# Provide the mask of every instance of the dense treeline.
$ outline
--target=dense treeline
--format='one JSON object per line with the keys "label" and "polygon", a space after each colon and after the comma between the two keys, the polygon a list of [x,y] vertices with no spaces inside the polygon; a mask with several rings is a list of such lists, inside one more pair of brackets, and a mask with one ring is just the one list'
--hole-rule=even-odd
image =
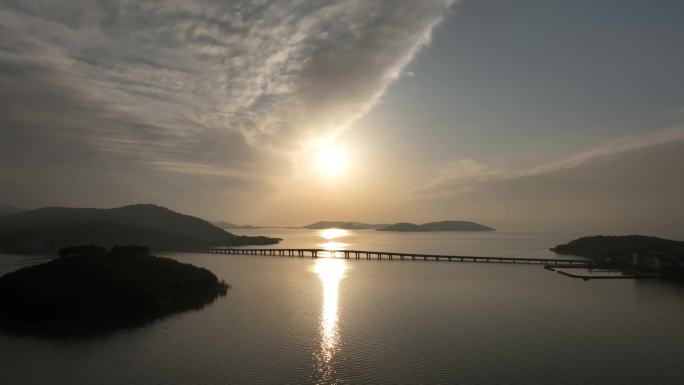
{"label": "dense treeline", "polygon": [[595,259],[600,259],[612,256],[623,256],[628,257],[635,253],[662,253],[684,261],[684,242],[664,239],[655,237],[637,235],[621,236],[600,236],[590,236],[579,238],[568,243],[551,248],[551,250],[559,254],[573,255],[582,256]]}
{"label": "dense treeline", "polygon": [[658,273],[661,277],[682,280],[684,276],[684,242],[639,235],[630,235],[628,236],[592,236],[579,238],[563,245],[559,245],[550,249],[558,254],[575,255],[593,259],[609,267],[635,271],[643,271],[651,273]]}
{"label": "dense treeline", "polygon": [[0,314],[5,318],[44,322],[52,320],[85,320],[111,317],[158,316],[177,311],[201,307],[227,292],[228,285],[208,270],[166,258],[152,256],[147,247],[135,246],[115,246],[109,251],[102,247],[91,245],[65,248],[59,251],[60,257],[43,264],[23,268],[0,277]]}
{"label": "dense treeline", "polygon": [[493,228],[473,222],[465,221],[442,221],[438,222],[431,222],[422,224],[406,223],[397,223],[377,230],[384,231],[411,232],[442,231],[495,231]]}

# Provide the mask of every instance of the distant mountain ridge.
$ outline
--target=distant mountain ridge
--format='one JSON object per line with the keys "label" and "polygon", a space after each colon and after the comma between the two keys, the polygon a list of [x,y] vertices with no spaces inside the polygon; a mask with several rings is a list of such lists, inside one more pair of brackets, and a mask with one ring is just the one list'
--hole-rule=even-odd
{"label": "distant mountain ridge", "polygon": [[214,225],[222,229],[259,229],[263,227],[248,225],[238,225],[225,221],[217,221],[212,223],[214,224]]}
{"label": "distant mountain ridge", "polygon": [[17,213],[0,218],[0,250],[16,252],[51,252],[61,247],[77,244],[99,244],[107,247],[116,244],[142,244],[157,249],[175,249],[189,247],[232,246],[255,244],[276,244],[280,239],[276,238],[237,236],[219,228],[199,218],[178,213],[163,207],[151,204],[136,204],[111,209],[49,207]]}
{"label": "distant mountain ridge", "polygon": [[458,221],[444,220],[446,221],[432,222],[422,224],[404,223],[398,223],[378,230],[381,231],[412,232],[448,231],[496,231],[493,228],[469,221]]}
{"label": "distant mountain ridge", "polygon": [[438,231],[495,231],[493,228],[473,222],[465,221],[454,221],[444,220],[446,221],[432,222],[421,224],[405,223],[405,222],[393,224],[371,224],[359,222],[339,221],[321,221],[302,227],[309,229],[324,229],[329,228],[354,229],[362,230],[363,229],[373,229],[381,231],[415,232]]}
{"label": "distant mountain ridge", "polygon": [[0,204],[0,217],[2,217],[13,214],[21,212],[27,210],[20,208],[4,204]]}
{"label": "distant mountain ridge", "polygon": [[302,227],[309,229],[324,229],[329,228],[352,229],[377,229],[389,226],[389,224],[370,224],[358,222],[346,221],[319,221],[312,224]]}

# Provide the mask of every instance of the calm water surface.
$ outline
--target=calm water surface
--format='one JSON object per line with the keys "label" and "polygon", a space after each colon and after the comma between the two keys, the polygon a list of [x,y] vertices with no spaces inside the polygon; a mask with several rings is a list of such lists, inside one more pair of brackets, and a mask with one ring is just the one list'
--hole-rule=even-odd
{"label": "calm water surface", "polygon": [[[227,296],[202,310],[170,316],[147,325],[95,337],[46,338],[0,333],[0,384],[534,384],[681,384],[684,377],[684,328],[680,327],[684,318],[684,288],[657,281],[610,280],[585,282],[560,276],[536,266],[410,261],[381,261],[188,254],[166,254],[172,258],[206,267],[233,285]],[[312,246],[334,242],[353,248],[455,254],[550,257],[545,248],[572,239],[573,235],[505,234],[400,234],[357,232],[325,238],[319,232],[302,230],[260,230],[265,233],[286,237],[283,247]],[[25,257],[0,256],[0,274],[14,269]]]}
{"label": "calm water surface", "polygon": [[549,250],[549,248],[582,236],[578,234],[495,232],[427,232],[407,233],[387,232],[372,230],[358,230],[354,231],[337,229],[312,230],[270,228],[268,229],[241,229],[233,232],[242,235],[267,235],[284,239],[277,245],[254,247],[298,248],[355,249],[379,251],[426,253],[456,255],[465,255],[507,257],[526,257],[551,258],[559,256]]}

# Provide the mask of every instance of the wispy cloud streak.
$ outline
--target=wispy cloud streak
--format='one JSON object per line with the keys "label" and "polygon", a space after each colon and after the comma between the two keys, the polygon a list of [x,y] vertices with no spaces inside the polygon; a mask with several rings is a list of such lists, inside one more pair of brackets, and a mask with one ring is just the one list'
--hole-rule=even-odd
{"label": "wispy cloud streak", "polygon": [[488,184],[505,181],[554,173],[574,168],[597,161],[619,155],[627,152],[669,143],[684,141],[684,127],[674,127],[676,128],[663,129],[644,134],[630,135],[610,141],[604,144],[561,160],[551,162],[524,169],[504,169],[493,167],[468,159],[463,159],[452,162],[444,166],[430,182],[410,191],[411,196],[430,197],[450,196],[460,193],[476,190]]}
{"label": "wispy cloud streak", "polygon": [[[429,42],[432,29],[449,12],[454,0],[323,0],[319,1],[195,0],[141,1],[113,0],[75,0],[63,1],[7,0],[0,3],[0,181],[11,188],[0,189],[0,200],[30,204],[22,192],[40,186],[88,180],[92,188],[107,189],[112,197],[137,196],[130,190],[143,183],[149,192],[203,185],[220,191],[261,189],[272,175],[283,175],[294,168],[282,159],[292,159],[310,142],[338,134],[371,109],[416,53]],[[33,201],[60,201],[56,191],[40,199],[35,192]]]}
{"label": "wispy cloud streak", "polygon": [[[41,87],[38,77],[50,76],[51,86],[66,93],[77,93],[107,118],[115,117],[117,124],[106,121],[81,129],[93,143],[106,149],[139,153],[141,146],[177,162],[184,149],[194,154],[198,146],[207,145],[206,152],[214,152],[216,140],[226,136],[233,142],[238,141],[232,134],[237,133],[250,145],[261,148],[281,149],[312,137],[325,136],[345,128],[370,109],[421,46],[428,42],[432,28],[450,8],[451,0],[409,1],[229,1],[67,1],[43,2],[22,0],[4,2],[0,9],[0,20],[5,38],[0,48],[0,61],[13,65],[17,71],[30,67],[35,68],[31,85]],[[6,79],[18,88],[30,85]],[[221,151],[211,154],[221,160]]]}

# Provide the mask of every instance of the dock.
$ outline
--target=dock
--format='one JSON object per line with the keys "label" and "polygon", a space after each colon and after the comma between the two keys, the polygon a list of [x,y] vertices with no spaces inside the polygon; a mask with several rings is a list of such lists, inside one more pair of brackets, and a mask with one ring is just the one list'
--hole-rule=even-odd
{"label": "dock", "polygon": [[427,254],[380,251],[356,250],[331,250],[311,248],[195,248],[183,250],[186,252],[237,255],[252,255],[300,258],[332,258],[378,260],[397,260],[401,261],[408,260],[414,261],[419,260],[441,262],[498,263],[515,264],[531,264],[560,267],[592,268],[597,266],[596,262],[591,260],[513,257],[472,256]]}
{"label": "dock", "polygon": [[[617,279],[658,279],[662,278],[660,274],[640,271],[633,271],[621,269],[612,269],[586,270],[578,267],[558,266],[551,266],[547,265],[543,268],[567,277],[581,279],[585,281],[594,280]],[[574,270],[580,270],[577,272]]]}

